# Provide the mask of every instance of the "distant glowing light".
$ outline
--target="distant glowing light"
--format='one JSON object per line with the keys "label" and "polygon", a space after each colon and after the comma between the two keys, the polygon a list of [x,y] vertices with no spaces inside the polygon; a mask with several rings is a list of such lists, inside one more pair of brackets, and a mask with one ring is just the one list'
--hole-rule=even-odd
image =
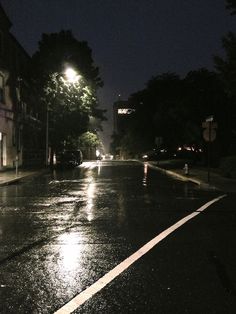
{"label": "distant glowing light", "polygon": [[56,160],[56,154],[54,152],[53,157],[53,165],[56,165],[57,161]]}
{"label": "distant glowing light", "polygon": [[146,188],[147,184],[147,180],[148,166],[146,162],[144,165],[144,171],[143,182],[143,186],[145,186]]}
{"label": "distant glowing light", "polygon": [[97,162],[82,162],[84,163],[80,166],[83,168],[87,168],[92,169],[96,167],[97,167]]}
{"label": "distant glowing light", "polygon": [[135,113],[135,109],[127,108],[121,108],[119,109],[118,110],[118,114],[128,115],[133,113],[134,111]]}
{"label": "distant glowing light", "polygon": [[104,154],[106,155],[101,155],[103,161],[104,160],[113,160],[114,159],[114,155],[108,154]]}

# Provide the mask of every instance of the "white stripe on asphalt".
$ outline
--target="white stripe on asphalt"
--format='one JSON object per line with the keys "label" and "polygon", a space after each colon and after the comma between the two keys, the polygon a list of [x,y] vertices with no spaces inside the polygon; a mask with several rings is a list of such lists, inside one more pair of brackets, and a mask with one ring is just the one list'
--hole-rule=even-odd
{"label": "white stripe on asphalt", "polygon": [[89,287],[83,291],[66,304],[61,308],[53,314],[68,314],[74,311],[86,301],[92,297],[92,296],[98,292],[109,283],[118,276],[130,266],[137,260],[149,251],[156,245],[177,229],[196,216],[206,209],[208,207],[214,203],[225,197],[227,195],[223,195],[210,201],[192,213],[180,220],[176,223],[162,232],[157,236],[143,246],[137,251],[115,267],[110,271]]}

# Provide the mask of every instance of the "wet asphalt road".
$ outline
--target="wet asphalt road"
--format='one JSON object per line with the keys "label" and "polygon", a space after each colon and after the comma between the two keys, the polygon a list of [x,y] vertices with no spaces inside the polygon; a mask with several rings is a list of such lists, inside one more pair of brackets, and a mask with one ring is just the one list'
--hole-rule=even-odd
{"label": "wet asphalt road", "polygon": [[[26,180],[19,184],[0,188],[0,313],[53,313],[75,296],[88,287],[154,237],[207,202],[222,194],[218,192],[200,190],[197,186],[171,179],[141,164],[133,162],[88,162],[76,169],[61,171]],[[103,289],[82,305],[73,313],[231,313],[236,313],[236,222],[235,195],[229,195],[218,202],[171,234]]]}

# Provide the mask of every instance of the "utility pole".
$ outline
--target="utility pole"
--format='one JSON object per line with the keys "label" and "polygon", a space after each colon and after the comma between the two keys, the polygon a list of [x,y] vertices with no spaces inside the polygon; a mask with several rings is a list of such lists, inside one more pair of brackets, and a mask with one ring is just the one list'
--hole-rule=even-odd
{"label": "utility pole", "polygon": [[48,104],[47,102],[46,109],[46,139],[45,143],[46,141],[45,154],[45,163],[46,167],[48,166],[48,162],[49,148],[49,115]]}

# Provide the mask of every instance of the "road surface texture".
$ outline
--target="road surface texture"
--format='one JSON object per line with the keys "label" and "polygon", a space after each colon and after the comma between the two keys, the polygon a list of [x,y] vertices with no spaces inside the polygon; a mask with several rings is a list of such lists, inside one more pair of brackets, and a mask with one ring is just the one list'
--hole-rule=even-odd
{"label": "road surface texture", "polygon": [[[38,177],[28,178],[17,184],[0,187],[0,313],[28,314],[41,313],[103,313],[107,314],[146,313],[207,313],[236,313],[236,195],[204,190],[193,184],[175,180],[143,164],[124,161],[114,162],[86,162],[76,169],[55,171]],[[86,294],[86,301],[81,301]]]}

